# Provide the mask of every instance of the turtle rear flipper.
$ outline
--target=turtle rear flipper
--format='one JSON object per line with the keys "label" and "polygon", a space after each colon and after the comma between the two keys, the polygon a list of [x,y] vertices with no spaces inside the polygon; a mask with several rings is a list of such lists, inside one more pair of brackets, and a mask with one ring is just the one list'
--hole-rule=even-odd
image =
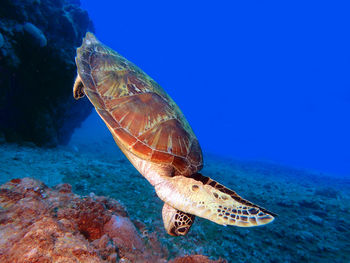
{"label": "turtle rear flipper", "polygon": [[269,211],[242,198],[233,191],[211,179],[197,173],[189,177],[179,176],[165,178],[162,183],[155,185],[157,195],[168,205],[186,213],[205,218],[219,224],[226,225],[233,225],[241,227],[249,227],[268,224],[273,221],[276,215]]}
{"label": "turtle rear flipper", "polygon": [[162,214],[164,226],[168,234],[174,236],[183,236],[187,234],[191,227],[194,222],[195,216],[191,214],[186,213],[176,209],[165,203],[162,210]]}
{"label": "turtle rear flipper", "polygon": [[74,86],[73,89],[73,97],[77,100],[85,96],[84,90],[84,86],[80,77],[79,74],[78,74],[75,80]]}

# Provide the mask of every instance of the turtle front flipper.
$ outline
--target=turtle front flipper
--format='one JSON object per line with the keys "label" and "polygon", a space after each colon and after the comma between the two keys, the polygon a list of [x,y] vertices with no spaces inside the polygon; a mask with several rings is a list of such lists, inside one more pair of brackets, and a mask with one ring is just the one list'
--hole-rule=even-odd
{"label": "turtle front flipper", "polygon": [[183,236],[187,234],[191,227],[194,222],[195,216],[181,211],[176,209],[165,203],[162,210],[162,214],[164,226],[168,234],[174,236]]}
{"label": "turtle front flipper", "polygon": [[73,97],[77,100],[85,96],[84,90],[84,86],[80,77],[79,74],[78,74],[75,80],[75,82],[73,88]]}
{"label": "turtle front flipper", "polygon": [[276,214],[273,213],[242,198],[233,191],[211,179],[197,173],[189,177],[179,176],[164,178],[164,181],[154,186],[157,194],[162,200],[170,206],[184,212],[205,218],[219,224],[226,225],[233,225],[241,227],[249,227],[267,224],[273,221]]}

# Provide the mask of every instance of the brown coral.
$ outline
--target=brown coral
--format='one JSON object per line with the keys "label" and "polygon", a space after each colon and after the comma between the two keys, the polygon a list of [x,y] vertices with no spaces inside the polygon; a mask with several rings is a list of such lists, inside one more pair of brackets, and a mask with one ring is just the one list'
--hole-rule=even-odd
{"label": "brown coral", "polygon": [[69,185],[64,184],[57,186],[54,190],[49,188],[40,182],[29,178],[15,179],[0,187],[0,204],[2,208],[0,212],[0,262],[111,262],[115,262],[119,252],[120,257],[135,261],[146,258],[155,262],[164,262],[161,255],[154,255],[151,250],[147,250],[135,227],[127,216],[126,212],[117,201],[103,197],[90,196],[82,198],[72,193]]}
{"label": "brown coral", "polygon": [[[154,233],[148,234],[146,240],[141,237],[135,226],[130,220],[123,206],[113,199],[92,195],[83,198],[72,193],[70,185],[66,184],[61,184],[52,189],[35,179],[25,178],[23,179],[14,179],[0,187],[0,262],[6,263],[15,262],[19,263],[30,262],[63,262],[67,263],[74,262],[115,262],[119,258],[121,262],[166,262],[167,251],[161,246]],[[188,262],[214,262],[205,257],[196,255],[175,259],[173,263]]]}
{"label": "brown coral", "polygon": [[207,257],[202,255],[190,255],[192,256],[187,256],[179,258],[177,258],[169,262],[170,263],[224,263],[228,261],[224,260],[219,260],[215,261],[211,260]]}

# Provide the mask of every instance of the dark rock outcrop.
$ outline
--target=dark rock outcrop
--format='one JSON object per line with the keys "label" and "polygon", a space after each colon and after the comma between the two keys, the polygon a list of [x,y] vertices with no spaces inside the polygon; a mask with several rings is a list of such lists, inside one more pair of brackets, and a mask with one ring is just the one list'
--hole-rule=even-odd
{"label": "dark rock outcrop", "polygon": [[93,31],[93,27],[87,13],[79,7],[79,1],[59,0],[2,0],[0,11],[0,129],[5,135],[7,141],[16,141],[20,140],[31,141],[41,146],[54,146],[58,144],[64,144],[68,142],[72,132],[91,111],[91,105],[85,100],[75,102],[72,96],[72,87],[76,73],[76,69],[74,60],[76,49],[81,43],[82,38],[86,31]]}

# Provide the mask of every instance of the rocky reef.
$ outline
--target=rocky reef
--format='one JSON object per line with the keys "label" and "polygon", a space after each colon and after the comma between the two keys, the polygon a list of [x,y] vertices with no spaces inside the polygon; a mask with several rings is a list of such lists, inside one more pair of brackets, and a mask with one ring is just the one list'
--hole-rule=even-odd
{"label": "rocky reef", "polygon": [[[247,228],[225,227],[197,217],[188,235],[184,237],[173,237],[168,235],[164,229],[161,212],[163,203],[157,196],[153,188],[137,171],[115,146],[112,138],[108,141],[100,140],[87,148],[86,144],[92,142],[80,132],[79,136],[73,135],[74,145],[47,148],[37,147],[32,144],[14,144],[0,143],[0,185],[16,178],[34,177],[55,190],[44,187],[45,194],[62,189],[62,183],[69,183],[72,187],[72,192],[85,197],[86,201],[81,201],[79,207],[87,211],[88,207],[99,207],[89,204],[100,201],[103,195],[114,199],[127,208],[127,215],[123,219],[130,219],[136,230],[138,237],[145,245],[152,244],[152,250],[146,249],[151,255],[169,259],[173,259],[190,255],[208,255],[211,260],[223,258],[230,262],[248,262],[252,263],[269,262],[285,262],[291,263],[300,262],[337,263],[350,262],[349,230],[350,218],[350,178],[330,176],[312,172],[299,170],[272,164],[238,161],[210,155],[205,156],[206,164],[203,173],[229,186],[243,196],[252,201],[270,209],[279,215],[273,223],[261,227]],[[91,246],[98,241],[89,241],[89,235],[95,238],[105,234],[104,230],[95,231],[82,224],[76,228],[76,234],[82,236]],[[0,229],[5,229],[4,224],[11,226],[10,222],[16,219],[15,213],[10,216],[10,211],[0,200]],[[123,214],[112,212],[93,225],[99,226],[114,215],[119,219]],[[78,203],[73,194],[65,194],[74,201],[65,203],[66,208]],[[44,203],[51,198],[44,198],[38,193],[36,198]],[[204,262],[199,256],[193,256],[187,260],[198,260]],[[29,198],[18,199],[18,204],[24,204]],[[14,190],[18,187],[13,183],[8,183]],[[5,213],[8,215],[6,220],[2,219]],[[29,215],[31,206],[27,202]],[[1,239],[5,232],[0,231]],[[112,204],[116,201],[107,201]]]}
{"label": "rocky reef", "polygon": [[74,129],[91,111],[91,105],[85,100],[74,102],[72,96],[72,87],[76,73],[74,58],[76,47],[81,44],[81,40],[86,31],[93,31],[93,26],[86,11],[80,9],[80,1],[58,0],[2,0],[0,11],[0,133],[4,134],[7,141],[31,141],[40,146],[55,146],[60,143],[67,143]]}
{"label": "rocky reef", "polygon": [[[140,222],[133,223],[130,219],[126,210],[118,201],[108,198],[91,194],[85,197],[79,196],[71,192],[71,186],[67,184],[60,184],[51,189],[40,181],[28,178],[14,179],[0,187],[0,262],[6,263],[15,262],[66,262],[150,262],[155,263],[167,262],[168,251],[160,243],[155,235],[151,233],[141,235],[144,225]],[[169,262],[178,263],[195,263],[226,262],[223,260],[213,261],[202,255],[196,255],[177,258]]]}

